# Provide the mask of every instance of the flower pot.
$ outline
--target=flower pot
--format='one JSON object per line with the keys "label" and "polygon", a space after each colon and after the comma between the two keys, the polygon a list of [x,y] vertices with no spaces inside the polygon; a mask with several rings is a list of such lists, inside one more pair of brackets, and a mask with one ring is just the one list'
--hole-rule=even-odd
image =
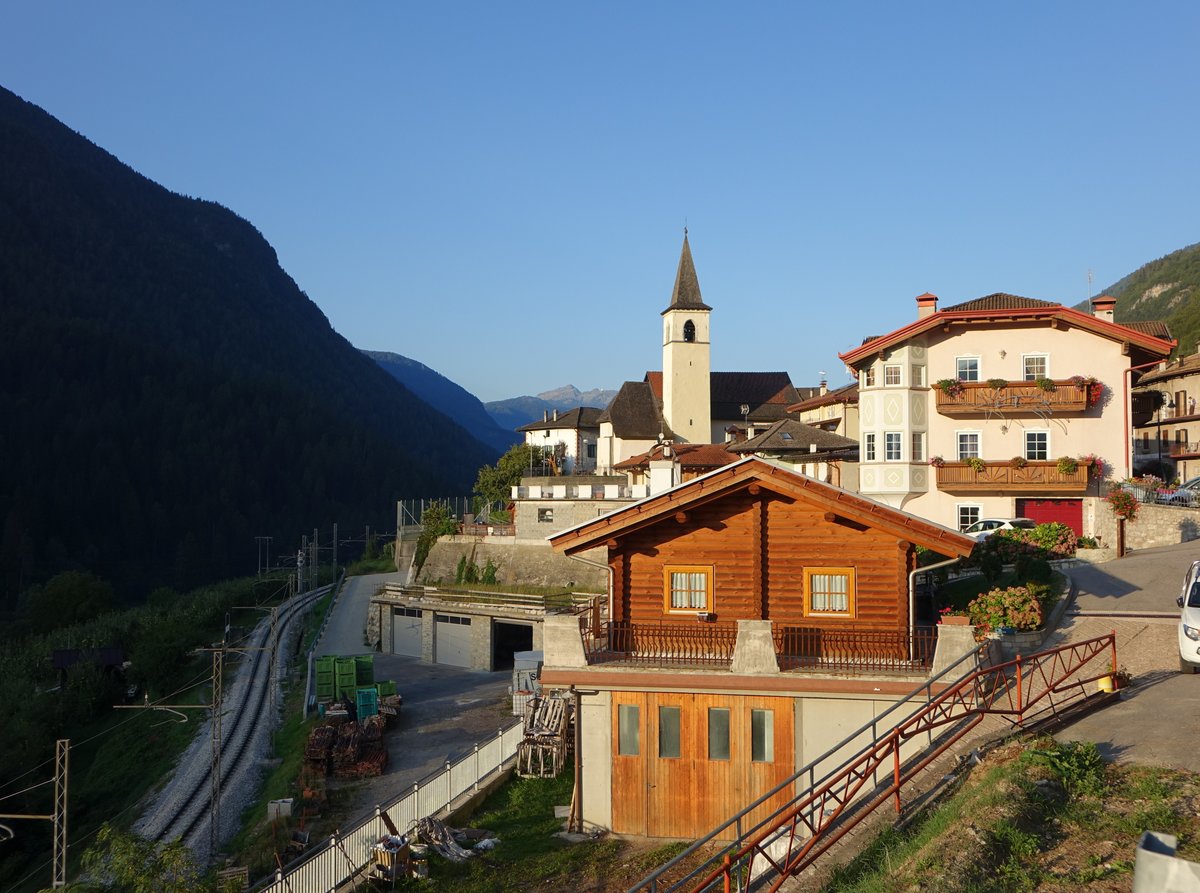
{"label": "flower pot", "polygon": [[970,625],[969,617],[962,615],[954,615],[949,614],[941,616],[940,623],[947,625]]}

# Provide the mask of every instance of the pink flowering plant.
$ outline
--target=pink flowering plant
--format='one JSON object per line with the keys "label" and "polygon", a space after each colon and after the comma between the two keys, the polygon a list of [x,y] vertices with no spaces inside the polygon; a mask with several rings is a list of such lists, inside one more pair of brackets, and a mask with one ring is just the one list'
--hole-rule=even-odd
{"label": "pink flowering plant", "polygon": [[1090,453],[1080,456],[1078,461],[1089,466],[1089,473],[1094,479],[1101,480],[1104,478],[1106,469],[1106,462],[1096,454]]}
{"label": "pink flowering plant", "polygon": [[1045,613],[1042,602],[1028,586],[1011,586],[1004,588],[996,588],[980,595],[969,603],[967,609],[968,616],[978,636],[994,630],[1037,630],[1043,625]]}

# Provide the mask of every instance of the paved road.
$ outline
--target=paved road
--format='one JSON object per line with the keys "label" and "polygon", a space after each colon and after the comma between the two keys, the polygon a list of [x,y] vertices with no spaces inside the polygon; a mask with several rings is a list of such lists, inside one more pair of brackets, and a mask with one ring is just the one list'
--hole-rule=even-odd
{"label": "paved road", "polygon": [[[413,783],[472,750],[474,745],[493,738],[501,728],[516,719],[511,714],[511,699],[506,695],[512,674],[505,672],[492,673],[425,663],[419,659],[375,652],[374,667],[376,680],[394,680],[404,701],[399,722],[386,733],[390,763],[382,777],[362,781],[344,782],[330,779],[330,788],[350,788],[351,817],[366,813],[411,788]],[[348,578],[316,650],[317,656],[328,654],[347,656],[373,652],[364,643],[364,629],[370,598],[381,583],[402,580],[402,574],[379,574]]]}
{"label": "paved road", "polygon": [[[1200,773],[1200,709],[1200,677],[1179,674],[1176,630],[1178,613],[1175,605],[1184,572],[1192,560],[1200,559],[1200,541],[1142,551],[1105,564],[1073,569],[1071,575],[1078,587],[1075,608],[1080,612],[1067,617],[1047,646],[1116,631],[1118,662],[1133,673],[1133,685],[1124,691],[1121,701],[1081,719],[1056,736],[1061,740],[1095,741],[1105,755],[1116,762],[1179,768]],[[1160,617],[1129,616],[1146,613],[1173,614]]]}

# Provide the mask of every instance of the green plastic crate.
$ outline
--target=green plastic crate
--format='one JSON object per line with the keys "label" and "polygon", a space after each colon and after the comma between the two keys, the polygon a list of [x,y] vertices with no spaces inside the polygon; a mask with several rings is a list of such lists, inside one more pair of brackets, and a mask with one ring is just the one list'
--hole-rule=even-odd
{"label": "green plastic crate", "polygon": [[392,680],[376,681],[375,686],[379,697],[384,697],[391,696],[396,694],[396,683]]}
{"label": "green plastic crate", "polygon": [[366,654],[353,657],[356,669],[356,681],[359,686],[368,686],[374,684],[374,658],[373,654]]}
{"label": "green plastic crate", "polygon": [[378,712],[378,696],[374,687],[360,688],[356,690],[356,698],[357,716],[360,721],[368,716],[376,715]]}

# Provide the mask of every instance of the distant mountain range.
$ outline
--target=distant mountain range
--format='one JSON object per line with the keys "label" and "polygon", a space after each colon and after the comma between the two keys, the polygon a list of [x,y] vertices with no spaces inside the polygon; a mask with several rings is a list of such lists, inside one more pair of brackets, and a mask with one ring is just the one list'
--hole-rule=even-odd
{"label": "distant mountain range", "polygon": [[[1171,334],[1178,342],[1177,356],[1197,353],[1197,345],[1200,340],[1200,242],[1176,251],[1144,265],[1101,292],[1116,297],[1115,318],[1118,322],[1160,320],[1166,322]],[[1086,312],[1088,301],[1077,306]]]}
{"label": "distant mountain range", "polygon": [[28,102],[0,88],[0,366],[0,616],[23,589],[61,570],[89,569],[114,583],[120,595],[130,601],[163,584],[178,588],[255,571],[256,536],[272,536],[274,554],[295,553],[302,535],[340,523],[343,531],[394,524],[396,499],[469,494],[479,466],[495,461],[499,447],[482,443],[348,344],[280,266],[275,251],[252,225],[211,201],[186,198],[153,183]]}
{"label": "distant mountain range", "polygon": [[568,410],[579,406],[605,408],[616,394],[615,390],[594,389],[582,392],[572,385],[567,385],[532,396],[522,396],[484,404],[487,411],[501,428],[512,430],[542,419],[545,413],[556,410]]}
{"label": "distant mountain range", "polygon": [[500,454],[523,439],[514,430],[504,428],[497,423],[480,400],[460,386],[436,371],[417,361],[395,353],[363,350],[364,354],[372,359],[394,378],[423,400],[460,424],[479,440]]}

